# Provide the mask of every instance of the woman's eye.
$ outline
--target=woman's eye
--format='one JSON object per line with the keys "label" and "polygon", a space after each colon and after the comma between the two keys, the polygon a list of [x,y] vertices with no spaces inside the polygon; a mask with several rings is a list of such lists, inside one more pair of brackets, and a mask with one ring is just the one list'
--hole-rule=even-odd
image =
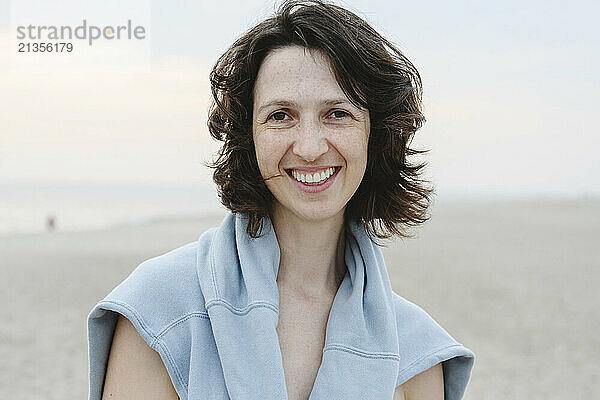
{"label": "woman's eye", "polygon": [[349,114],[349,113],[345,111],[341,110],[336,110],[331,113],[331,114],[334,118],[339,119],[343,118],[350,115]]}
{"label": "woman's eye", "polygon": [[287,116],[287,115],[285,112],[279,111],[274,113],[268,118],[271,119],[272,119],[276,121],[284,121]]}

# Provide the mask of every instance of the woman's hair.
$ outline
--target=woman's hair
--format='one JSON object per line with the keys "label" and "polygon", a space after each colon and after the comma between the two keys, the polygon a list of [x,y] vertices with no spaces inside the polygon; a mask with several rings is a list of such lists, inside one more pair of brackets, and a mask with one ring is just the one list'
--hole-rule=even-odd
{"label": "woman's hair", "polygon": [[407,157],[429,151],[410,148],[412,137],[425,120],[421,110],[421,81],[417,70],[407,58],[391,43],[374,30],[368,23],[348,10],[320,0],[302,1],[283,1],[274,16],[253,27],[237,40],[217,61],[210,74],[210,78],[213,100],[209,111],[208,128],[212,136],[223,144],[215,159],[208,165],[214,169],[213,177],[222,203],[233,212],[245,213],[248,221],[247,233],[255,238],[261,233],[263,217],[269,217],[274,199],[259,171],[252,134],[253,102],[254,85],[262,62],[269,52],[287,46],[296,45],[321,52],[329,61],[338,84],[353,104],[368,110],[371,122],[366,171],[361,183],[347,205],[345,212],[346,223],[349,219],[360,221],[371,238],[408,237],[407,227],[425,222],[429,217],[426,213],[433,189],[425,186],[428,182],[420,177],[425,163],[409,163]]}

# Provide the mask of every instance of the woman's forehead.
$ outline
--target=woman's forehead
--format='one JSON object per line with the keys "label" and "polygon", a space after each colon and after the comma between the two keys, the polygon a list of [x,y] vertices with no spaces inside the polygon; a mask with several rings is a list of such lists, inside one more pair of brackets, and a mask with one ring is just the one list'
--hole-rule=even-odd
{"label": "woman's forehead", "polygon": [[317,51],[298,46],[289,46],[280,49],[274,50],[267,55],[261,65],[254,87],[254,97],[257,102],[269,102],[280,100],[296,98],[300,101],[303,97],[307,99],[319,98],[319,102],[342,98],[348,100],[335,78],[328,59],[324,55]]}

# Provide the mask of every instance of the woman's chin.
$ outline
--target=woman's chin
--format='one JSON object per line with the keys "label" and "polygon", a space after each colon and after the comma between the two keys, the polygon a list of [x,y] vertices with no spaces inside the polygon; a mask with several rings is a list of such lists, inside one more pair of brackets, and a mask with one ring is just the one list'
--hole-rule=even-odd
{"label": "woman's chin", "polygon": [[338,201],[320,201],[306,202],[295,199],[285,198],[284,202],[276,200],[274,206],[274,217],[282,220],[311,223],[324,222],[328,220],[334,220],[339,219],[343,222],[343,217],[346,205]]}
{"label": "woman's chin", "polygon": [[298,218],[307,222],[313,223],[324,222],[330,220],[334,220],[338,218],[342,215],[343,217],[344,208],[323,208],[307,207],[306,209],[302,209],[294,210],[294,213]]}

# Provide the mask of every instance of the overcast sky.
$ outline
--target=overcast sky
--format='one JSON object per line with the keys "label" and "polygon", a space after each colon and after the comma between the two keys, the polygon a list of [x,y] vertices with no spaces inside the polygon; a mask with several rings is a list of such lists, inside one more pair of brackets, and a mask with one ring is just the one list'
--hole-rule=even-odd
{"label": "overcast sky", "polygon": [[[219,55],[244,31],[272,11],[274,2],[252,1],[104,1],[87,10],[86,2],[55,1],[45,10],[42,1],[19,0],[10,8],[8,0],[0,0],[0,52],[8,57],[0,56],[0,183],[87,183],[210,184],[210,173],[201,162],[218,148],[205,129],[209,97],[208,72]],[[600,52],[599,3],[590,1],[501,1],[495,2],[447,1],[349,1],[337,2],[360,14],[384,35],[393,40],[418,69],[424,84],[423,108],[427,121],[414,140],[419,148],[430,148],[428,173],[440,194],[495,195],[600,195],[600,129],[597,119],[600,106]],[[80,23],[84,19],[98,25],[118,24],[129,18],[146,26],[148,40],[129,53],[127,62],[117,58],[130,50],[99,43],[89,59],[105,70],[76,72],[45,67],[46,59],[31,65],[33,72],[24,72],[27,65],[16,63],[16,23],[28,18],[45,23]],[[83,53],[72,53],[70,57],[83,57]],[[112,63],[116,72],[106,72]]]}

